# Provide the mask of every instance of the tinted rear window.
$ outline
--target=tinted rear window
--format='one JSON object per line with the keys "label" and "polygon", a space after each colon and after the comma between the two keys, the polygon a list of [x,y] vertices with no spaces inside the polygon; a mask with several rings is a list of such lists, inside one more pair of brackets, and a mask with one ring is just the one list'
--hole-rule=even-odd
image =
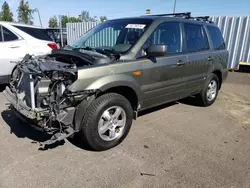
{"label": "tinted rear window", "polygon": [[19,26],[15,26],[14,24],[14,28],[15,27],[30,35],[35,38],[39,39],[40,40],[53,41],[51,37],[49,35],[45,29],[34,28]]}
{"label": "tinted rear window", "polygon": [[184,23],[184,26],[186,38],[187,51],[190,52],[197,52],[207,50],[209,49],[209,44],[207,35],[205,31],[205,30],[202,25],[198,25],[194,24]]}
{"label": "tinted rear window", "polygon": [[225,49],[225,43],[220,30],[218,27],[208,26],[207,27],[211,37],[211,39],[213,43],[214,49],[217,50],[221,50]]}

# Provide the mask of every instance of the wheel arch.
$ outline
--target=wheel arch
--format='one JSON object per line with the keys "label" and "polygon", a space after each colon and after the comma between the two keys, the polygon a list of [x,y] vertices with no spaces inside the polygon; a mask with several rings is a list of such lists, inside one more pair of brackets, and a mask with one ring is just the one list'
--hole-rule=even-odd
{"label": "wheel arch", "polygon": [[104,91],[99,93],[98,95],[100,95],[108,93],[116,93],[121,95],[125,97],[130,103],[134,111],[137,111],[138,103],[139,102],[138,95],[135,90],[131,87],[129,86],[124,85],[120,86],[117,86],[109,88]]}
{"label": "wheel arch", "polygon": [[218,70],[214,70],[212,73],[216,75],[218,77],[219,81],[219,89],[221,89],[222,81],[222,71]]}
{"label": "wheel arch", "polygon": [[134,93],[139,101],[143,98],[142,91],[141,92],[140,86],[138,83],[132,76],[123,74],[119,74],[115,75],[112,75],[104,77],[95,81],[95,82],[88,86],[89,89],[94,89],[98,88],[101,92],[102,93],[113,90],[116,90],[118,93],[118,89],[116,88],[122,88],[120,89],[126,88]]}
{"label": "wheel arch", "polygon": [[[137,111],[138,105],[142,97],[142,93],[139,86],[136,82],[132,77],[122,77],[121,75],[118,77],[112,77],[111,79],[99,80],[87,88],[88,89],[96,88],[98,85],[98,92],[95,94],[91,95],[88,99],[84,99],[76,108],[76,110],[74,118],[74,126],[76,131],[79,131],[81,128],[81,121],[92,102],[97,98],[102,95],[108,93],[116,93],[121,95],[125,97],[130,103],[133,109],[134,113],[134,119],[136,119],[137,115]],[[125,78],[126,79],[121,79],[121,78]]]}

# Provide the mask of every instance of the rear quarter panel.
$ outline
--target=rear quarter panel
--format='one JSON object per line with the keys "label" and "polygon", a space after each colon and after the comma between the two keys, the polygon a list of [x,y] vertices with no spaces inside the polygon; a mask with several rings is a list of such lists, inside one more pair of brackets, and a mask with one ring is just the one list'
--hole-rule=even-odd
{"label": "rear quarter panel", "polygon": [[219,70],[220,72],[221,70],[222,76],[222,81],[225,81],[228,75],[228,68],[229,52],[226,50],[220,50],[212,52],[213,62],[213,71]]}
{"label": "rear quarter panel", "polygon": [[53,43],[50,41],[46,41],[35,39],[31,39],[27,40],[27,46],[28,44],[27,53],[38,56],[43,55],[50,54],[52,50],[47,44],[49,43]]}

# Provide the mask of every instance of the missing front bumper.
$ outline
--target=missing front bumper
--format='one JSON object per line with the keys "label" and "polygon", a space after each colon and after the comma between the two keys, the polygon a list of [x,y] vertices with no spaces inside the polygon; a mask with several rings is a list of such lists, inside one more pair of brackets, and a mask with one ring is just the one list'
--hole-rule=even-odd
{"label": "missing front bumper", "polygon": [[59,142],[69,137],[72,137],[76,131],[73,129],[72,124],[75,112],[75,108],[73,107],[68,108],[62,111],[57,117],[57,121],[58,121],[64,125],[66,125],[62,130],[60,126],[60,129],[49,129],[45,126],[39,126],[37,122],[38,122],[43,119],[45,113],[49,114],[49,115],[51,119],[52,114],[51,113],[50,115],[48,110],[41,110],[37,109],[33,110],[24,103],[23,101],[19,100],[17,96],[12,92],[8,86],[7,86],[3,93],[7,99],[10,103],[13,110],[13,111],[20,120],[28,124],[34,128],[40,131],[44,131],[52,135],[51,139],[44,142],[45,143],[40,143],[40,148],[45,148],[46,146],[51,145],[57,142]]}
{"label": "missing front bumper", "polygon": [[41,112],[33,110],[29,107],[13,93],[8,86],[7,86],[5,90],[3,92],[6,98],[15,109],[20,113],[27,118],[31,119],[32,120],[36,120],[34,119],[40,120],[41,118],[42,117],[39,117],[39,113]]}
{"label": "missing front bumper", "polygon": [[[30,120],[39,123],[37,122],[42,121],[46,118],[48,118],[53,121],[58,121],[58,122],[63,124],[66,127],[72,126],[75,112],[75,107],[69,107],[64,109],[60,111],[60,113],[56,116],[46,109],[41,109],[35,108],[34,110],[28,106],[13,93],[8,86],[7,86],[3,93],[8,101],[9,101],[11,105],[15,110],[18,113],[24,117]],[[40,127],[45,128],[46,128],[46,125]]]}

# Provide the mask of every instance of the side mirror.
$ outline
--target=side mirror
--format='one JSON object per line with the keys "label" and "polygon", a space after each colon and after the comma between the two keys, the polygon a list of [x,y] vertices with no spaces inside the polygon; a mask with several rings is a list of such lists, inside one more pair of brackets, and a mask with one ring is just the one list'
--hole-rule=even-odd
{"label": "side mirror", "polygon": [[167,46],[165,45],[151,45],[147,48],[146,52],[148,57],[152,57],[165,56],[167,52]]}

